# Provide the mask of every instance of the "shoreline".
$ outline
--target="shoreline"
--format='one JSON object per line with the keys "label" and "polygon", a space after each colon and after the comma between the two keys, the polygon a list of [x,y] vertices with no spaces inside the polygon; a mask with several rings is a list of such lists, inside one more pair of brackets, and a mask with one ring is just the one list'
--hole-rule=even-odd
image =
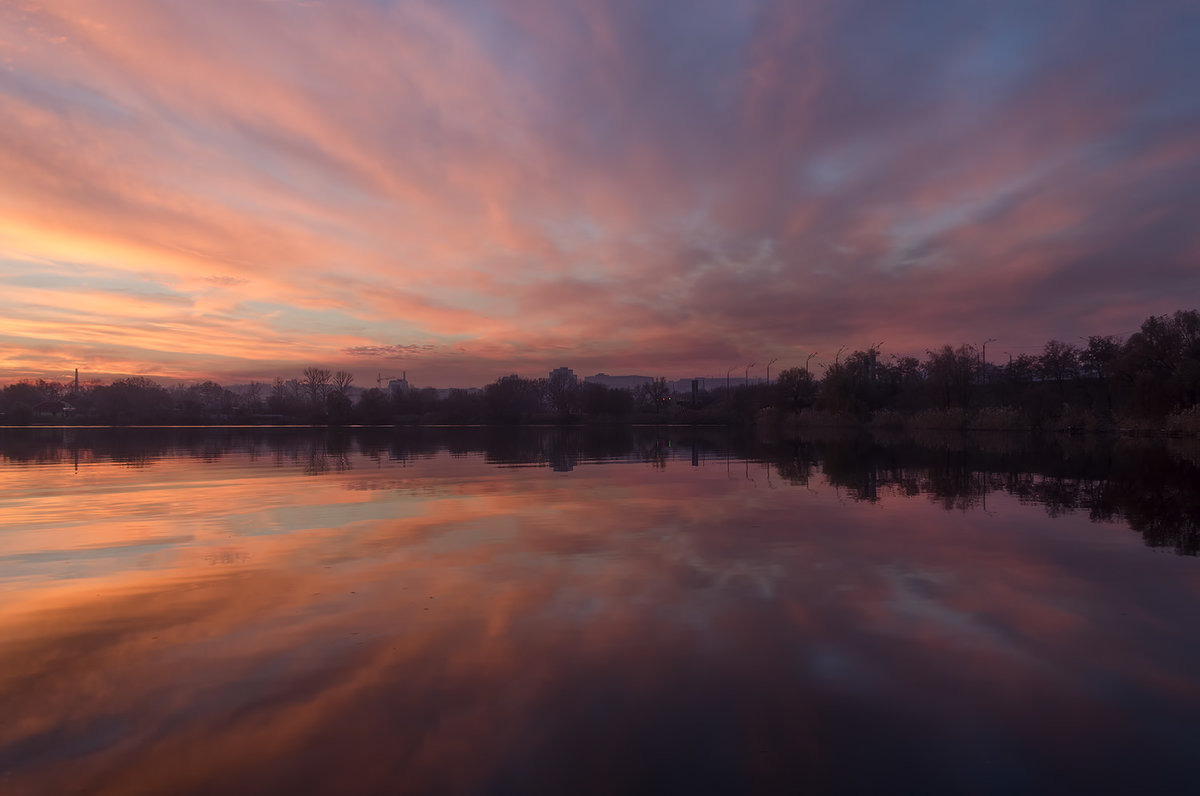
{"label": "shoreline", "polygon": [[990,434],[1036,438],[1049,437],[1071,437],[1173,439],[1200,437],[1200,430],[1157,427],[1120,426],[1110,427],[1042,427],[920,424],[909,422],[883,424],[869,420],[823,418],[815,421],[785,419],[777,422],[739,423],[656,422],[616,422],[610,421],[503,423],[287,424],[214,423],[210,424],[46,424],[0,425],[0,432],[38,430],[237,430],[337,431],[366,430],[395,431],[422,429],[469,429],[492,430],[538,429],[579,430],[602,428],[657,428],[723,430],[758,434],[775,432],[783,439],[803,439],[807,432],[864,432],[877,434],[930,433],[957,434]]}

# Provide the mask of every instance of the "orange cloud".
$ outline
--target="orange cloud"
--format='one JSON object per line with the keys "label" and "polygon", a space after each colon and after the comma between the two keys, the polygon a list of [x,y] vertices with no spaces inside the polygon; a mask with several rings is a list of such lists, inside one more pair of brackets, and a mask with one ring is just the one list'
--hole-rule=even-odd
{"label": "orange cloud", "polygon": [[[1200,246],[1187,219],[1197,200],[1182,175],[1199,155],[1185,132],[1198,111],[1168,55],[1181,50],[1173,8],[1115,10],[1115,23],[1097,28],[1068,12],[1035,18],[1004,9],[984,32],[956,14],[934,15],[922,26],[850,5],[753,2],[686,15],[600,3],[504,2],[484,9],[419,3],[215,3],[200,9],[124,0],[104,4],[67,0],[49,5],[7,4],[0,12],[0,55],[8,79],[0,93],[0,264],[0,333],[9,351],[0,378],[50,374],[81,360],[93,371],[195,376],[292,374],[311,362],[358,368],[350,350],[427,351],[412,362],[428,381],[476,386],[505,371],[534,372],[562,363],[615,371],[637,367],[677,375],[719,371],[730,362],[886,341],[907,350],[1001,334],[1014,345],[1126,328],[1197,293],[1186,272]],[[194,302],[192,314],[171,314],[102,294],[101,271],[131,293],[170,293]],[[79,272],[75,290],[9,278],[7,271],[41,261]],[[65,317],[52,336],[19,293],[32,289],[59,292]],[[124,355],[91,324],[131,329]],[[1066,285],[1077,293],[1072,316],[1045,298]],[[1121,42],[1119,63],[1110,58],[1112,30],[1138,31],[1143,40]],[[1153,262],[1136,272],[1121,264],[1140,252]],[[202,322],[220,318],[226,333],[214,336]],[[865,49],[877,54],[868,64],[848,55]]]}

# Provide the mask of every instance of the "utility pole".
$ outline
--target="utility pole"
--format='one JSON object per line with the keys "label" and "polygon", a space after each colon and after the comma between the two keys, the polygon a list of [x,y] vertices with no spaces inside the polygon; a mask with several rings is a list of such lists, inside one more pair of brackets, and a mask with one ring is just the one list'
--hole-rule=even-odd
{"label": "utility pole", "polygon": [[983,342],[981,349],[981,368],[984,383],[987,383],[988,379],[986,357],[986,347],[989,342],[997,342],[996,338],[989,338]]}
{"label": "utility pole", "polygon": [[771,382],[770,377],[770,373],[771,365],[778,361],[778,358],[774,358],[767,363],[766,370],[766,378],[768,386],[769,386]]}

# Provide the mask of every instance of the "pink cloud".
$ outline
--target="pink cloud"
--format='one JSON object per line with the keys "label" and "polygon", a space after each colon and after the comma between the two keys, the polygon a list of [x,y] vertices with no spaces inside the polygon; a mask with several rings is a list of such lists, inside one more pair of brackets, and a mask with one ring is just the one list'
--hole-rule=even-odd
{"label": "pink cloud", "polygon": [[[673,376],[719,368],[726,360],[868,344],[882,337],[909,350],[1000,333],[1027,342],[1101,332],[1200,299],[1200,287],[1187,274],[1200,245],[1184,218],[1200,201],[1182,177],[1200,157],[1189,130],[1197,115],[1159,56],[1174,47],[1170,12],[1120,11],[1139,38],[1110,64],[1105,30],[1070,12],[1040,21],[1000,12],[990,28],[952,14],[917,48],[886,18],[850,5],[751,3],[684,16],[613,4],[509,2],[467,15],[445,5],[219,3],[197,8],[120,0],[6,7],[0,14],[0,54],[11,79],[1,94],[0,257],[113,270],[189,297],[198,309],[178,332],[207,314],[228,319],[227,337],[197,334],[188,349],[197,376],[267,364],[292,371],[358,346],[443,345],[472,355],[427,362],[448,383],[478,384],[497,371],[542,367],[551,355],[618,370],[638,364]],[[0,298],[0,333],[20,351],[0,376],[29,373],[50,338],[64,359],[84,353],[91,333],[64,323],[52,339],[16,298]],[[111,329],[153,311],[94,295],[88,303],[64,294],[63,307],[91,306]],[[296,313],[328,315],[302,347],[261,350],[260,339],[295,337],[283,319]],[[1046,297],[1069,286],[1078,293],[1071,313]],[[1151,261],[1139,277],[1116,263],[1141,252]],[[1006,36],[1038,43],[1023,60],[1012,56]]]}

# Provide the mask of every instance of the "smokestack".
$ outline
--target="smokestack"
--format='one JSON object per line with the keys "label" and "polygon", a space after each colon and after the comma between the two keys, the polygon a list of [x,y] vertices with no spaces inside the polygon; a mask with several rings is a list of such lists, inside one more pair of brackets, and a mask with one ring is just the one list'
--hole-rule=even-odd
{"label": "smokestack", "polygon": [[79,390],[79,373],[78,368],[75,369],[74,384],[74,390],[77,394]]}

